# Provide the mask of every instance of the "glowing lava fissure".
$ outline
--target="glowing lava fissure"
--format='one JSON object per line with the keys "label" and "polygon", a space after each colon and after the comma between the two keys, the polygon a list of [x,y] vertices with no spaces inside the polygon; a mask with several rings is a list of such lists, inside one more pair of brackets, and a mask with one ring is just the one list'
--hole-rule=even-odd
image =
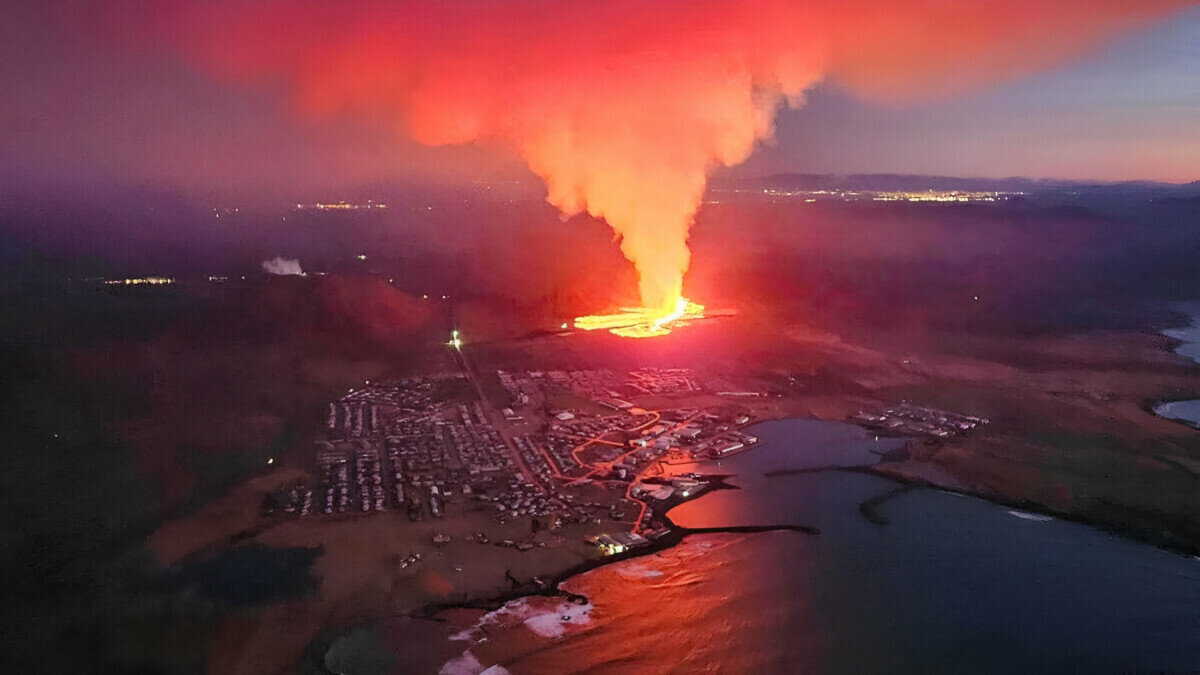
{"label": "glowing lava fissure", "polygon": [[668,312],[657,311],[640,308],[622,308],[619,313],[603,315],[589,315],[577,317],[573,323],[576,328],[588,331],[606,329],[610,332],[621,337],[640,338],[656,337],[669,334],[674,327],[684,325],[690,320],[704,318],[704,306],[680,297],[675,302],[674,309]]}

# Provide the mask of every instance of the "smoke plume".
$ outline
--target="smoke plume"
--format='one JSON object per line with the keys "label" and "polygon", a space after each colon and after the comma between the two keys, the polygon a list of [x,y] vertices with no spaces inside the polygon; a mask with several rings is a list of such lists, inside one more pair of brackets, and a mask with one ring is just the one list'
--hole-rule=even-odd
{"label": "smoke plume", "polygon": [[711,170],[743,162],[759,142],[770,139],[779,107],[802,105],[805,91],[826,79],[862,97],[891,102],[945,94],[1014,77],[1070,59],[1115,34],[1191,3],[1180,0],[909,0],[812,0],[807,2],[724,0],[507,0],[503,2],[346,2],[218,0],[204,3],[162,3],[151,12],[152,30],[205,70],[221,78],[292,88],[303,111],[318,114],[352,114],[385,121],[398,132],[431,146],[496,140],[513,148],[546,183],[549,202],[568,215],[585,211],[608,222],[638,273],[643,306],[660,310],[675,306],[689,262],[688,232]]}
{"label": "smoke plume", "polygon": [[298,259],[289,259],[281,256],[275,258],[263,261],[261,264],[262,269],[268,274],[285,276],[289,275],[304,276],[300,263]]}

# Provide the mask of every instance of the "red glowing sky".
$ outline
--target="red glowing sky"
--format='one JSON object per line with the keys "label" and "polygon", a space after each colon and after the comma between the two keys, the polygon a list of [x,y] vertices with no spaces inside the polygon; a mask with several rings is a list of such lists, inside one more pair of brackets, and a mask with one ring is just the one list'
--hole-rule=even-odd
{"label": "red glowing sky", "polygon": [[[453,2],[286,0],[225,0],[161,3],[134,1],[70,2],[7,10],[5,67],[6,96],[5,174],[69,174],[92,167],[112,177],[133,170],[143,180],[199,185],[217,176],[249,184],[279,182],[272,168],[289,162],[345,181],[379,179],[400,167],[429,181],[448,173],[502,173],[522,164],[545,184],[548,201],[567,216],[585,211],[611,225],[622,252],[637,270],[642,306],[666,313],[679,302],[690,261],[689,230],[713,171],[741,164],[775,138],[776,118],[782,109],[801,109],[818,86],[832,87],[868,105],[909,105],[963,95],[1093,55],[1119,36],[1150,27],[1194,3],[1184,0],[996,0],[992,2],[843,0],[657,0]],[[1190,167],[1162,161],[1148,177],[1176,177]],[[971,127],[943,131],[970,147]],[[1003,147],[1036,154],[1036,139]],[[458,147],[458,156],[429,148]],[[171,168],[153,175],[155,163]]]}
{"label": "red glowing sky", "polygon": [[282,85],[302,112],[316,116],[346,115],[372,119],[401,136],[432,147],[494,141],[518,154],[548,187],[547,200],[567,215],[586,211],[611,225],[623,252],[637,269],[643,306],[669,313],[679,300],[690,259],[688,232],[712,171],[745,162],[759,143],[773,138],[776,113],[783,107],[802,107],[806,93],[823,81],[833,81],[866,99],[899,102],[951,95],[1055,65],[1181,7],[1180,0],[1077,0],[968,3],[946,0],[804,2],[709,0],[617,0],[585,4],[543,0],[498,3],[324,2],[267,0],[167,5],[135,27],[211,76],[246,86]]}
{"label": "red glowing sky", "polygon": [[[419,60],[433,61],[448,81],[483,85],[468,102],[474,107],[524,67],[608,47],[619,38],[648,56],[679,66],[700,46],[731,45],[766,22],[767,38],[753,40],[761,54],[791,42],[821,54],[823,72],[808,106],[780,113],[777,143],[754,152],[746,172],[896,172],[988,176],[1027,175],[1071,178],[1193,180],[1200,176],[1200,10],[1170,11],[1189,2],[991,2],[713,3],[592,3],[490,2],[447,4],[436,14],[393,1],[391,13],[412,16],[402,24],[368,20],[378,3],[286,2],[149,3],[53,0],[0,6],[0,82],[0,166],[6,181],[162,183],[185,190],[257,190],[289,195],[401,180],[461,181],[529,176],[520,158],[497,142],[431,149],[406,138],[408,125],[385,106],[354,106],[354,97],[394,97]],[[777,21],[779,7],[805,7],[823,20],[813,23]],[[237,84],[213,69],[215,62],[246,76],[256,69],[266,76],[254,84]],[[428,131],[449,132],[471,121],[468,115],[441,119]],[[358,110],[318,117],[308,114],[321,105]],[[550,65],[543,73],[566,75],[581,64]],[[182,7],[187,20],[158,14],[163,7]],[[394,30],[405,36],[406,47],[388,43]],[[680,100],[662,109],[666,119],[686,103]],[[446,84],[428,101],[454,96]],[[296,105],[296,86],[311,106]],[[406,57],[398,69],[389,51]],[[513,96],[488,97],[509,106]]]}

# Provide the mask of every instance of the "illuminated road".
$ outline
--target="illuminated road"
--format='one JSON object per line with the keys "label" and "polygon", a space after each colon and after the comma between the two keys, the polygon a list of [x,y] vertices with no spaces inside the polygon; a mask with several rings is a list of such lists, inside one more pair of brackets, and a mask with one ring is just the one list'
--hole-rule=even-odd
{"label": "illuminated road", "polygon": [[542,456],[555,477],[562,480],[568,480],[571,478],[562,474],[558,469],[555,463],[550,456],[541,445],[534,443],[534,446]]}
{"label": "illuminated road", "polygon": [[[640,509],[638,516],[634,521],[631,532],[638,533],[648,507],[645,502],[632,496],[632,489],[642,478],[658,466],[660,462],[654,461],[628,483],[624,499],[638,504]],[[602,471],[611,471],[613,466],[621,463],[631,455],[642,448],[635,447],[607,462],[600,462],[592,466],[590,471],[583,476],[570,482],[566,485],[576,485]],[[606,444],[621,447],[625,446],[609,441],[603,440],[603,436],[613,432],[607,432],[589,440],[573,449],[571,453],[573,458],[582,468],[589,468],[576,454],[592,444]],[[626,431],[635,432],[648,428],[661,421],[661,411],[646,411],[654,417],[649,421]],[[702,414],[697,412],[686,419],[673,425],[672,431],[683,428]],[[554,464],[550,463],[551,468],[558,478],[567,479],[554,468]],[[544,454],[549,464],[549,457]]]}
{"label": "illuminated road", "polygon": [[[586,439],[586,442],[574,448],[571,452],[573,458],[582,468],[589,468],[589,466],[579,458],[578,453],[587,447],[593,444],[603,444],[615,447],[625,447],[624,443],[618,443],[611,441],[604,440],[603,436],[614,432],[610,431],[606,432],[596,437],[590,439]],[[646,423],[627,430],[626,432],[636,432],[649,427],[661,420],[661,413],[658,411],[648,411],[649,414],[653,416],[653,419]],[[623,457],[628,455],[630,453],[626,453]]]}
{"label": "illuminated road", "polygon": [[[635,498],[631,496],[632,487],[644,476],[648,473],[660,463],[658,460],[650,464],[629,483],[626,492],[626,500],[637,502],[640,506],[639,514],[631,531],[636,535],[639,531],[648,506],[644,501]],[[684,427],[701,414],[698,412],[682,422],[677,423],[672,429],[673,431]]]}
{"label": "illuminated road", "polygon": [[[469,365],[460,347],[450,350],[457,364],[475,389],[484,409],[494,422],[502,417],[488,401],[478,381]],[[544,493],[548,493],[546,487],[538,480],[533,472],[527,466],[512,441],[511,436],[506,427],[498,425],[493,425],[502,431],[501,435],[515,463],[527,480]]]}

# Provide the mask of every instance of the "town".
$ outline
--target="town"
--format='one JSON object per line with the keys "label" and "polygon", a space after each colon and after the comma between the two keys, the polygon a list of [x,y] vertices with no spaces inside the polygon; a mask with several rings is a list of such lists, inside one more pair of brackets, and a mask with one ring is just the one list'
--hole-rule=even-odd
{"label": "town", "polygon": [[[606,556],[645,546],[668,533],[665,511],[712,488],[715,479],[679,467],[729,456],[761,442],[746,428],[763,417],[752,404],[773,397],[726,380],[706,380],[687,368],[645,368],[626,372],[609,370],[490,371],[477,376],[452,340],[451,349],[459,371],[366,382],[326,406],[323,438],[317,442],[311,485],[299,481],[265,497],[262,508],[264,515],[286,517],[352,518],[387,514],[412,521],[472,518],[466,541],[524,550],[562,544],[563,536],[537,536],[581,524],[584,540]],[[962,436],[990,420],[903,402],[890,408],[861,410],[847,420],[877,433],[932,441]],[[478,525],[492,522],[507,534],[492,537]],[[439,530],[431,537],[435,545],[447,544],[453,537]],[[419,552],[401,560],[403,568],[421,561]],[[658,401],[660,405],[637,405],[633,401]],[[519,521],[529,528],[504,526]]]}
{"label": "town", "polygon": [[[393,512],[413,521],[449,518],[469,512],[485,512],[496,524],[531,518],[552,531],[573,523],[612,524],[611,531],[588,539],[604,553],[615,553],[646,544],[666,532],[660,515],[677,502],[700,495],[711,484],[700,475],[665,472],[668,466],[727,456],[759,442],[744,430],[756,417],[732,403],[718,412],[692,407],[647,410],[628,401],[643,396],[684,395],[701,392],[703,388],[689,369],[645,369],[619,373],[607,370],[497,372],[487,379],[490,400],[485,402],[467,373],[454,373],[365,383],[326,407],[325,439],[317,442],[313,484],[295,483],[265,498],[263,513],[302,517],[359,517]],[[527,550],[536,544],[502,538],[493,544]],[[471,534],[475,542],[490,541],[484,531]],[[439,533],[435,544],[450,540]]]}
{"label": "town", "polygon": [[933,439],[945,439],[957,436],[961,436],[978,427],[989,423],[988,419],[926,407],[918,406],[905,402],[897,406],[878,412],[862,410],[849,420],[867,428],[899,436],[922,437]]}

